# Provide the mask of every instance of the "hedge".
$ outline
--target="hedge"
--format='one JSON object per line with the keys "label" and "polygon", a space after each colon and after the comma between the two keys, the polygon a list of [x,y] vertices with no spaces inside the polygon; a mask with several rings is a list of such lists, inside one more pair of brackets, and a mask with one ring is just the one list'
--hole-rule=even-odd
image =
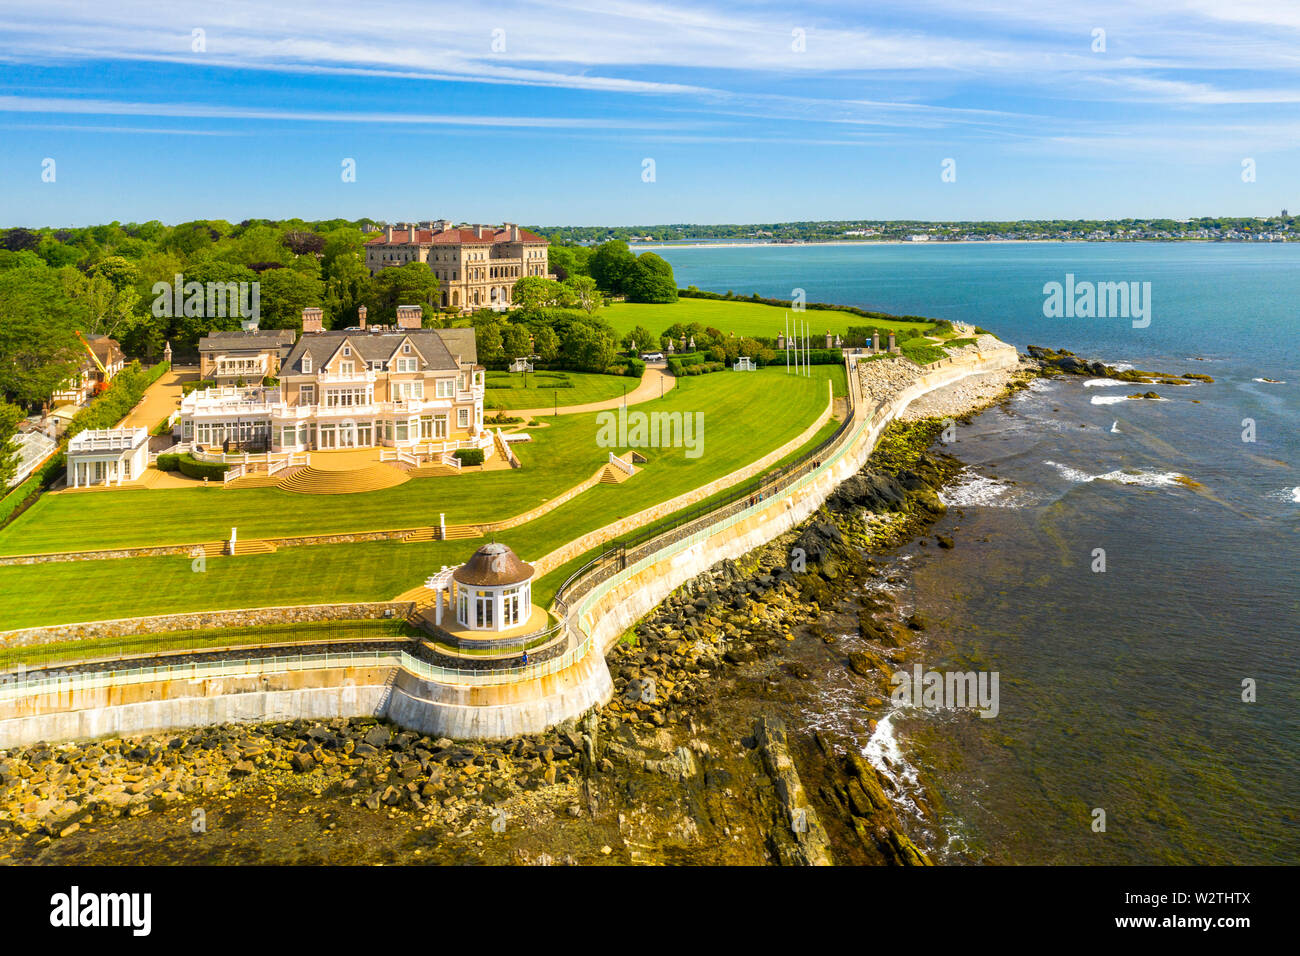
{"label": "hedge", "polygon": [[475,448],[471,449],[459,449],[453,452],[454,456],[459,459],[462,465],[482,465],[485,459],[484,452],[480,449]]}
{"label": "hedge", "polygon": [[159,471],[175,471],[179,470],[180,453],[160,453],[156,459],[156,466]]}
{"label": "hedge", "polygon": [[[898,316],[888,313],[829,303],[805,302],[803,308],[814,311],[822,310],[842,312],[861,316],[866,318],[934,324],[945,321],[924,316],[908,315]],[[722,294],[704,291],[694,287],[678,290],[679,297],[719,300],[752,302],[789,309],[795,308],[792,300],[761,297],[755,293],[748,296],[738,296],[731,292]]]}
{"label": "hedge", "polygon": [[0,499],[0,525],[4,524],[13,516],[21,510],[23,505],[31,500],[53,482],[66,466],[66,455],[60,451],[52,455],[45,463],[21,483]]}
{"label": "hedge", "polygon": [[212,463],[200,461],[192,457],[188,452],[178,456],[178,467],[182,474],[192,478],[221,480],[231,465],[224,463]]}

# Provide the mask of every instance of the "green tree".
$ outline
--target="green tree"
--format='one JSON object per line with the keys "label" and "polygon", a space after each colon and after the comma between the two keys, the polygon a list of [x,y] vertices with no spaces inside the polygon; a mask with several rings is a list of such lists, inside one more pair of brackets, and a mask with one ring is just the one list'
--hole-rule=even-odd
{"label": "green tree", "polygon": [[503,350],[504,358],[508,361],[520,357],[531,355],[528,330],[524,325],[510,324],[505,326],[502,332]]}
{"label": "green tree", "polygon": [[617,350],[617,338],[608,327],[576,320],[569,325],[563,336],[560,355],[566,364],[578,370],[592,372],[605,372],[615,359]]}
{"label": "green tree", "polygon": [[655,336],[644,327],[637,325],[623,338],[622,343],[626,348],[634,348],[640,351],[647,351],[654,350]]}
{"label": "green tree", "polygon": [[630,251],[627,243],[621,240],[614,240],[602,244],[595,249],[588,260],[589,273],[601,290],[614,294],[622,294],[624,290],[624,282],[637,260]]}
{"label": "green tree", "polygon": [[[671,269],[665,260],[652,253],[646,253],[635,260],[624,278],[622,289],[629,301],[641,303],[671,303],[677,301],[677,288]],[[667,267],[666,273],[662,267]]]}
{"label": "green tree", "polygon": [[0,273],[0,368],[0,397],[30,409],[46,401],[80,364],[82,349],[75,336],[70,316],[73,310],[58,274],[47,268],[12,268]]}
{"label": "green tree", "polygon": [[597,288],[596,281],[588,276],[573,276],[565,281],[564,285],[570,289],[573,303],[589,315],[594,314],[603,304],[603,300]]}
{"label": "green tree", "polygon": [[559,337],[551,327],[543,325],[535,328],[533,332],[534,350],[541,358],[543,362],[549,363],[555,361],[559,353],[560,345]]}
{"label": "green tree", "polygon": [[8,481],[13,478],[17,471],[17,449],[13,442],[19,424],[25,416],[22,409],[15,405],[0,401],[0,489],[4,488]]}
{"label": "green tree", "polygon": [[525,316],[534,317],[549,309],[568,307],[573,304],[573,293],[570,288],[555,280],[539,276],[528,276],[519,279],[514,286],[512,297],[515,306],[521,310]]}
{"label": "green tree", "polygon": [[369,306],[376,315],[375,321],[390,324],[395,322],[397,305],[420,304],[427,315],[437,309],[441,283],[425,263],[412,262],[399,267],[391,267],[381,270],[373,279]]}
{"label": "green tree", "polygon": [[288,329],[301,328],[301,313],[304,308],[321,305],[324,295],[324,284],[317,278],[302,275],[291,269],[275,269],[264,272],[260,277],[260,287],[261,327],[268,329]]}

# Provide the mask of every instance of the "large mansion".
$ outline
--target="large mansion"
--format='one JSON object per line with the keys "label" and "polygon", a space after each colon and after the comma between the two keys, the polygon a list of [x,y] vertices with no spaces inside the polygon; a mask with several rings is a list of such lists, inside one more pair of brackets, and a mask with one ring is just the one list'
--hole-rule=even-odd
{"label": "large mansion", "polygon": [[[490,448],[491,438],[483,429],[484,369],[477,364],[475,334],[472,328],[423,329],[420,306],[399,306],[395,327],[362,326],[356,329],[323,331],[321,308],[303,309],[303,335],[286,347],[280,333],[230,332],[208,343],[216,373],[220,357],[252,364],[238,368],[251,384],[221,385],[234,369],[228,366],[213,387],[196,389],[181,401],[181,441],[208,450],[289,452],[354,447],[385,446],[437,453],[465,447]],[[262,375],[278,373],[278,386],[262,385]]]}
{"label": "large mansion", "polygon": [[518,279],[527,276],[550,277],[548,262],[548,242],[543,238],[510,222],[500,226],[478,225],[455,227],[448,219],[422,223],[409,223],[400,229],[389,226],[366,243],[366,264],[373,275],[384,268],[418,262],[427,264],[441,283],[441,307],[466,311],[486,307],[505,309],[513,302],[513,288]]}

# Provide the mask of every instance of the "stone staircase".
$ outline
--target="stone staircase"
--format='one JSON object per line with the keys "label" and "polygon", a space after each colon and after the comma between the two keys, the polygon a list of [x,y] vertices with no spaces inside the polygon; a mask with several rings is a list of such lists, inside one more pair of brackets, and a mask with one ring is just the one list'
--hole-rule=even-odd
{"label": "stone staircase", "polygon": [[347,470],[330,470],[307,466],[297,469],[294,474],[278,483],[283,490],[305,494],[345,494],[381,490],[402,484],[409,480],[408,474],[386,464],[377,464],[366,467]]}
{"label": "stone staircase", "polygon": [[627,473],[609,464],[605,465],[598,483],[611,484],[621,483],[630,477]]}
{"label": "stone staircase", "polygon": [[[275,545],[265,541],[254,539],[248,540],[237,540],[234,555],[239,556],[275,553],[277,549]],[[226,555],[226,541],[204,543],[202,547],[205,557],[217,557]]]}
{"label": "stone staircase", "polygon": [[403,536],[401,540],[406,543],[421,543],[439,540],[466,539],[483,537],[482,533],[472,526],[447,526],[445,538],[441,535],[438,527],[430,527],[418,529]]}

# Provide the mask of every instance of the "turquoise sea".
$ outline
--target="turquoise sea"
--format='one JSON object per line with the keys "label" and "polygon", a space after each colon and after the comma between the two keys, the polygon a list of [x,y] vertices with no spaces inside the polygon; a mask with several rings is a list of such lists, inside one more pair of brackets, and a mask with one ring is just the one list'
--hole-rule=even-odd
{"label": "turquoise sea", "polygon": [[[951,450],[969,469],[946,496],[952,508],[935,531],[954,536],[955,550],[913,546],[895,557],[904,574],[903,596],[931,621],[916,658],[929,669],[997,671],[1001,710],[990,720],[965,711],[899,711],[864,745],[907,794],[919,766],[934,780],[944,808],[937,819],[915,818],[916,833],[939,857],[957,862],[1040,863],[1300,863],[1300,333],[1300,244],[983,244],[837,246],[661,247],[681,286],[785,298],[801,287],[809,299],[972,322],[1016,344],[1060,347],[1115,365],[1213,376],[1214,384],[1154,387],[1164,401],[1128,401],[1134,387],[1083,381],[1043,382],[960,428]],[[1150,324],[1137,329],[1128,318],[1045,318],[1044,284],[1077,281],[1150,283]],[[1255,702],[1243,701],[1243,682],[1254,682]]]}

